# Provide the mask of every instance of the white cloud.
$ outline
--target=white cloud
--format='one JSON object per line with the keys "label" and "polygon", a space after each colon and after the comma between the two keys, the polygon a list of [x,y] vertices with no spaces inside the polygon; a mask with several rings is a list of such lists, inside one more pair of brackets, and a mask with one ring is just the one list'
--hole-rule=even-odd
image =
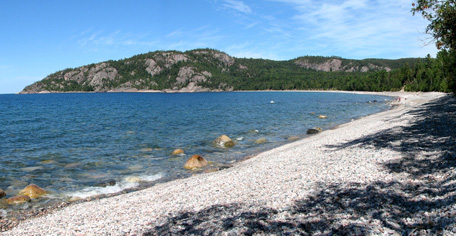
{"label": "white cloud", "polygon": [[415,51],[422,51],[420,47],[420,43],[416,38],[417,33],[420,29],[424,31],[427,23],[418,17],[413,17],[410,11],[412,0],[384,0],[380,1],[366,0],[325,1],[325,3],[315,0],[307,0],[303,1],[293,0],[276,0],[279,2],[290,4],[296,12],[291,19],[293,19],[299,30],[294,32],[303,43],[318,45],[326,54],[337,52],[358,57],[371,57],[389,55],[394,58],[397,55],[415,55]]}
{"label": "white cloud", "polygon": [[252,13],[252,11],[250,7],[243,2],[242,1],[230,0],[224,0],[224,4],[223,5],[224,7],[233,9],[242,13],[248,14]]}
{"label": "white cloud", "polygon": [[153,40],[145,39],[143,38],[147,38],[146,35],[133,34],[129,33],[124,33],[119,30],[109,33],[104,33],[104,31],[99,31],[93,32],[93,30],[88,30],[82,33],[81,32],[79,39],[77,39],[77,43],[84,48],[98,47],[107,46],[105,47],[121,46],[152,46],[157,44],[158,42],[157,40]]}

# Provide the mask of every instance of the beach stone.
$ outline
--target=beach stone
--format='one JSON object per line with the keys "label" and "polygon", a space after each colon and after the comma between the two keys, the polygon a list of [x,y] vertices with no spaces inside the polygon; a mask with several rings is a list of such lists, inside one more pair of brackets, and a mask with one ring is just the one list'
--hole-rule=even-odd
{"label": "beach stone", "polygon": [[216,139],[215,139],[213,143],[220,146],[229,148],[230,147],[231,147],[235,145],[233,141],[227,136],[225,135],[221,135],[221,136]]}
{"label": "beach stone", "polygon": [[307,134],[316,134],[322,132],[322,129],[318,127],[313,127],[315,128],[308,129],[306,133]]}
{"label": "beach stone", "polygon": [[32,199],[28,196],[24,195],[19,195],[21,196],[16,196],[6,199],[6,203],[10,205],[14,205],[26,203],[26,202],[30,202],[31,200]]}
{"label": "beach stone", "polygon": [[208,165],[208,161],[203,158],[202,156],[198,155],[194,155],[190,158],[189,158],[187,162],[185,163],[184,168],[189,169],[191,169],[200,168]]}
{"label": "beach stone", "polygon": [[256,140],[255,141],[256,144],[260,144],[265,142],[268,140],[265,138],[260,138]]}
{"label": "beach stone", "polygon": [[186,153],[181,149],[175,149],[172,153],[171,155],[175,155],[184,154]]}
{"label": "beach stone", "polygon": [[19,195],[25,195],[31,198],[36,198],[47,194],[47,191],[38,186],[34,184],[27,185],[24,189],[19,192]]}
{"label": "beach stone", "polygon": [[319,115],[318,118],[325,119],[328,117],[324,115]]}
{"label": "beach stone", "polygon": [[6,194],[1,188],[0,190],[0,198],[2,198],[6,196]]}

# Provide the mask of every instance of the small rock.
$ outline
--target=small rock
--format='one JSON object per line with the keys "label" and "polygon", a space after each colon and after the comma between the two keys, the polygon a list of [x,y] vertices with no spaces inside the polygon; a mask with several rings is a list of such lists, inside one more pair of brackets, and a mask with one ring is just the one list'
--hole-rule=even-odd
{"label": "small rock", "polygon": [[31,198],[37,198],[39,197],[47,194],[47,191],[38,186],[34,184],[31,184],[27,186],[26,187],[18,193],[21,195],[25,195]]}
{"label": "small rock", "polygon": [[221,136],[216,139],[215,139],[213,143],[220,146],[229,148],[230,147],[231,147],[235,145],[233,141],[227,136],[225,135],[221,135]]}
{"label": "small rock", "polygon": [[171,155],[175,155],[184,154],[185,152],[181,149],[175,149],[172,153]]}
{"label": "small rock", "polygon": [[187,162],[185,163],[184,168],[189,169],[191,169],[200,168],[208,165],[208,162],[204,158],[199,155],[194,155],[190,158],[189,158]]}
{"label": "small rock", "polygon": [[265,138],[260,138],[255,141],[256,144],[260,144],[265,142],[268,140]]}
{"label": "small rock", "polygon": [[14,205],[21,204],[32,201],[30,197],[25,195],[20,195],[22,196],[16,196],[6,199],[7,204]]}
{"label": "small rock", "polygon": [[322,130],[322,129],[318,127],[313,127],[315,128],[308,129],[306,133],[307,134],[316,134],[321,132]]}
{"label": "small rock", "polygon": [[328,117],[324,115],[319,115],[318,118],[325,119]]}
{"label": "small rock", "polygon": [[5,195],[6,197],[6,194],[1,188],[0,191],[0,198],[4,197]]}

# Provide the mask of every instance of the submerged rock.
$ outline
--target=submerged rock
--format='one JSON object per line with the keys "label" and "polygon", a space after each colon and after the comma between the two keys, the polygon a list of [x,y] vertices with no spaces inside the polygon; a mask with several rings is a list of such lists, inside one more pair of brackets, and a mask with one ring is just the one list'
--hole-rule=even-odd
{"label": "submerged rock", "polygon": [[287,141],[295,141],[300,139],[300,137],[294,136],[289,136],[287,139]]}
{"label": "submerged rock", "polygon": [[265,142],[268,140],[265,138],[260,138],[256,140],[255,141],[256,144],[260,144]]}
{"label": "submerged rock", "polygon": [[26,187],[18,193],[21,195],[25,195],[31,198],[37,198],[47,194],[47,191],[34,184],[31,184],[27,186]]}
{"label": "submerged rock", "polygon": [[105,180],[100,182],[95,185],[99,187],[115,186],[117,183],[117,181],[113,179],[107,179],[109,180]]}
{"label": "submerged rock", "polygon": [[124,179],[126,180],[124,181],[132,183],[137,183],[142,181],[142,179],[136,176],[131,176]]}
{"label": "submerged rock", "polygon": [[322,129],[319,127],[313,127],[315,128],[308,129],[306,133],[307,134],[316,134],[322,132]]}
{"label": "submerged rock", "polygon": [[30,197],[25,195],[20,195],[22,196],[16,196],[6,199],[6,203],[10,205],[14,205],[21,204],[32,201]]}
{"label": "submerged rock", "polygon": [[220,146],[229,148],[230,147],[234,146],[235,145],[233,141],[227,136],[226,135],[222,135],[216,139],[213,143]]}
{"label": "submerged rock", "polygon": [[189,169],[191,169],[200,168],[208,165],[208,161],[203,158],[202,156],[198,155],[194,155],[190,158],[189,158],[187,162],[185,163],[184,168]]}
{"label": "submerged rock", "polygon": [[172,153],[171,155],[175,155],[184,154],[186,153],[181,149],[175,149]]}
{"label": "submerged rock", "polygon": [[2,198],[6,196],[6,194],[1,188],[0,190],[0,198]]}

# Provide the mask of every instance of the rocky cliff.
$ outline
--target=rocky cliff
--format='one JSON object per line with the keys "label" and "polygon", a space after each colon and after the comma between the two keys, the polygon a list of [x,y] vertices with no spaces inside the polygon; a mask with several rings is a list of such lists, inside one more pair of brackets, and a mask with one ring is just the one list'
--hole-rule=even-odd
{"label": "rocky cliff", "polygon": [[[334,72],[338,71],[349,72],[368,72],[384,70],[389,71],[395,66],[404,64],[392,61],[375,59],[367,60],[350,60],[334,57],[302,57],[288,61],[275,61],[259,59],[238,59],[220,51],[209,49],[197,49],[185,52],[175,51],[158,51],[137,55],[130,58],[115,61],[113,60],[59,71],[48,76],[42,80],[26,87],[21,93],[77,92],[82,91],[105,92],[131,92],[145,90],[154,90],[164,92],[196,92],[241,90],[245,88],[256,88],[251,83],[258,83],[251,78],[263,77],[267,80],[286,76],[292,72],[296,77],[304,70],[309,71]],[[249,86],[244,85],[250,82]]]}

